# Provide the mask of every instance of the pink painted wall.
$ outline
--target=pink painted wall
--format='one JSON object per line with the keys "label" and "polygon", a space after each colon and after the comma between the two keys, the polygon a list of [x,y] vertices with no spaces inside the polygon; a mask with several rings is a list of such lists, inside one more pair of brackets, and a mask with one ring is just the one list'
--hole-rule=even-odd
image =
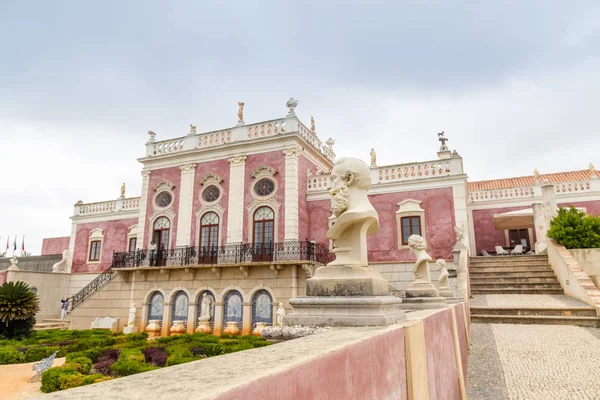
{"label": "pink painted wall", "polygon": [[[225,400],[270,399],[407,399],[404,329],[396,330],[324,355],[319,358],[270,377],[257,380],[250,384],[222,395],[218,399]],[[451,334],[440,339],[452,343]]]}
{"label": "pink painted wall", "polygon": [[305,240],[311,236],[311,233],[309,228],[310,218],[309,213],[305,211],[308,210],[308,203],[306,195],[307,187],[308,170],[310,170],[312,174],[315,174],[315,164],[303,155],[300,155],[298,160],[299,170],[299,222],[299,240]]}
{"label": "pink painted wall", "polygon": [[156,193],[153,188],[156,184],[162,180],[166,180],[170,182],[175,186],[172,190],[174,196],[171,210],[172,209],[175,214],[175,218],[170,221],[171,225],[170,237],[169,238],[170,248],[175,246],[176,233],[178,228],[177,225],[178,212],[181,176],[181,169],[178,167],[171,167],[158,170],[153,170],[150,175],[149,180],[149,187],[146,214],[146,219],[143,248],[148,248],[149,239],[153,230],[150,219],[150,217],[154,212],[154,197]]}
{"label": "pink painted wall", "polygon": [[465,312],[462,306],[454,308],[456,315],[457,328],[460,346],[463,375],[466,380],[467,374],[468,362],[468,358],[469,354],[467,334],[466,330],[469,329],[469,326],[465,326]]}
{"label": "pink painted wall", "polygon": [[452,317],[450,310],[446,311],[437,313],[424,319],[425,342],[427,361],[429,392],[431,399],[461,399],[456,358],[453,340]]}
{"label": "pink painted wall", "polygon": [[243,242],[249,242],[253,239],[248,237],[248,214],[247,207],[251,205],[254,199],[251,193],[251,189],[255,179],[251,175],[259,166],[266,165],[274,169],[277,173],[274,177],[278,184],[278,188],[275,197],[275,201],[280,204],[278,216],[278,230],[275,236],[275,242],[283,241],[284,236],[285,200],[285,157],[282,151],[276,151],[247,156],[245,167],[245,182],[246,194],[244,197],[243,236]]}
{"label": "pink painted wall", "polygon": [[[421,201],[421,208],[425,210],[425,227],[429,253],[434,259],[439,258],[448,259],[452,257],[451,249],[456,239],[453,227],[455,226],[453,197],[451,188],[440,188],[415,191],[410,191],[387,194],[370,195],[369,199],[379,214],[379,233],[368,238],[369,262],[376,262],[411,261],[415,259],[410,249],[398,249],[398,228],[396,220],[397,203],[410,198]],[[328,218],[331,214],[329,200],[309,202],[308,206],[310,222],[311,239],[327,246],[326,232],[328,228]]]}
{"label": "pink painted wall", "polygon": [[[220,183],[223,190],[223,194],[219,203],[222,208],[225,209],[222,219],[220,222],[221,245],[225,245],[227,236],[227,226],[230,176],[230,164],[226,159],[202,163],[198,163],[196,169],[195,174],[193,208],[191,231],[191,245],[195,246],[199,245],[199,232],[197,232],[197,222],[196,213],[200,208],[200,192],[206,187],[199,183],[207,174],[211,172],[221,177],[224,181]],[[179,227],[179,229],[184,229],[184,227]]]}
{"label": "pink painted wall", "polygon": [[596,216],[600,216],[600,200],[596,201],[586,201],[578,202],[562,203],[558,203],[558,206],[567,208],[572,205],[572,206],[577,207],[585,207],[588,214],[590,214]]}
{"label": "pink painted wall", "polygon": [[45,238],[43,240],[42,246],[41,255],[45,255],[62,254],[63,251],[69,248],[70,237],[68,235],[67,237]]}
{"label": "pink painted wall", "polygon": [[[79,224],[77,226],[73,259],[72,272],[76,273],[93,272],[102,272],[111,265],[113,252],[114,251],[120,252],[127,251],[127,235],[130,227],[138,223],[138,219],[134,218],[127,219]],[[102,247],[102,251],[100,263],[92,264],[87,263],[89,251],[88,245],[90,233],[95,228],[102,229],[104,237]]]}
{"label": "pink painted wall", "polygon": [[6,277],[7,273],[5,270],[4,272],[0,272],[0,285],[4,284],[6,281]]}

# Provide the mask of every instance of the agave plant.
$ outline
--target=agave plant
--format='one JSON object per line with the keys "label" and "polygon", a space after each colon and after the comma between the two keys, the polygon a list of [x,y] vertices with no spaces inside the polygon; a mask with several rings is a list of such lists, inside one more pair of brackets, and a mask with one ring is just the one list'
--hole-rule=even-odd
{"label": "agave plant", "polygon": [[0,286],[0,334],[10,337],[25,335],[29,334],[35,323],[35,315],[39,310],[39,300],[37,295],[32,292],[30,288],[25,282],[18,281],[16,282],[7,282]]}

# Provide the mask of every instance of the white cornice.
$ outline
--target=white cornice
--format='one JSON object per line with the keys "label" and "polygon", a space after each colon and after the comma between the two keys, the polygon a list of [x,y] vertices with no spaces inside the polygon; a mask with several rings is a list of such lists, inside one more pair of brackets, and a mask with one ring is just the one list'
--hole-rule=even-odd
{"label": "white cornice", "polygon": [[222,145],[205,148],[201,148],[164,155],[138,158],[138,161],[144,165],[144,170],[154,170],[178,166],[188,163],[208,162],[227,158],[241,154],[249,155],[275,151],[282,151],[289,147],[300,146],[303,150],[304,154],[310,154],[309,159],[323,170],[328,172],[332,167],[332,163],[326,159],[324,155],[319,152],[311,145],[307,142],[297,133],[286,133],[285,135],[281,135],[256,139],[249,141],[243,141],[227,143]]}
{"label": "white cornice", "polygon": [[70,217],[74,224],[78,224],[96,222],[101,222],[115,220],[121,220],[126,219],[139,218],[139,210],[135,209],[137,210],[132,210],[115,212],[111,212],[103,213],[78,216],[74,216]]}
{"label": "white cornice", "polygon": [[[504,198],[478,202],[467,202],[467,210],[479,210],[510,207],[523,207],[530,206],[534,203],[540,203],[543,201],[541,196],[537,196],[533,197]],[[567,195],[557,194],[556,199],[557,203],[572,203],[588,201],[600,201],[600,193],[596,192],[579,192],[577,193],[570,193]]]}

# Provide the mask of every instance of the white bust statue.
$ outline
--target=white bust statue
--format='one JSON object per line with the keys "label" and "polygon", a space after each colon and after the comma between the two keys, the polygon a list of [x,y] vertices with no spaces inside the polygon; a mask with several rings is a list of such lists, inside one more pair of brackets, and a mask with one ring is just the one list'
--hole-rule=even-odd
{"label": "white bust statue", "polygon": [[449,283],[448,279],[449,275],[446,265],[446,261],[442,259],[438,259],[435,264],[439,267],[440,271],[440,276],[438,280],[439,286],[441,288],[449,288]]}
{"label": "white bust statue", "polygon": [[212,302],[211,298],[209,296],[205,295],[202,300],[201,307],[200,319],[199,319],[201,322],[210,320],[210,313]]}
{"label": "white bust statue", "polygon": [[411,235],[408,240],[409,247],[416,257],[417,259],[413,271],[415,275],[415,283],[430,283],[431,281],[430,273],[428,264],[432,259],[426,251],[427,245],[425,239],[419,235]]}
{"label": "white bust statue", "polygon": [[62,254],[62,260],[58,262],[53,265],[53,272],[66,272],[68,260],[71,254],[72,253],[68,250],[64,250]]}
{"label": "white bust statue", "polygon": [[284,316],[285,318],[286,312],[283,306],[283,303],[279,302],[278,307],[276,312],[276,316],[277,324],[281,326],[282,325],[284,324],[283,321]]}
{"label": "white bust statue", "polygon": [[130,308],[129,311],[128,318],[128,322],[127,326],[129,327],[133,327],[134,325],[136,314],[136,310],[135,303],[132,303]]}
{"label": "white bust statue", "polygon": [[333,224],[327,233],[327,238],[334,240],[334,251],[337,259],[327,265],[368,266],[367,253],[367,235],[374,235],[379,229],[378,214],[368,199],[367,192],[371,185],[371,179],[369,169],[363,161],[355,158],[341,158],[335,164],[331,174],[329,192],[332,197],[331,202]]}
{"label": "white bust statue", "polygon": [[12,271],[19,271],[18,264],[18,259],[16,255],[13,255],[11,259],[10,257],[10,262],[11,264],[7,270]]}

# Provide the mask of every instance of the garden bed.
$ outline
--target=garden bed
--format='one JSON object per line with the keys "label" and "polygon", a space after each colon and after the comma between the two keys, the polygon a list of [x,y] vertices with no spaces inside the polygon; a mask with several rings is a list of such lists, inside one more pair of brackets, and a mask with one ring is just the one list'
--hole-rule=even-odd
{"label": "garden bed", "polygon": [[266,340],[253,336],[215,336],[198,333],[160,338],[148,341],[146,333],[132,334],[127,335],[108,331],[93,330],[87,331],[50,330],[37,332],[27,339],[19,340],[0,340],[0,364],[12,364],[38,361],[58,351],[57,357],[67,357],[64,366],[51,368],[42,375],[42,392],[51,392],[130,375],[159,368],[188,362],[219,355],[269,345]]}

